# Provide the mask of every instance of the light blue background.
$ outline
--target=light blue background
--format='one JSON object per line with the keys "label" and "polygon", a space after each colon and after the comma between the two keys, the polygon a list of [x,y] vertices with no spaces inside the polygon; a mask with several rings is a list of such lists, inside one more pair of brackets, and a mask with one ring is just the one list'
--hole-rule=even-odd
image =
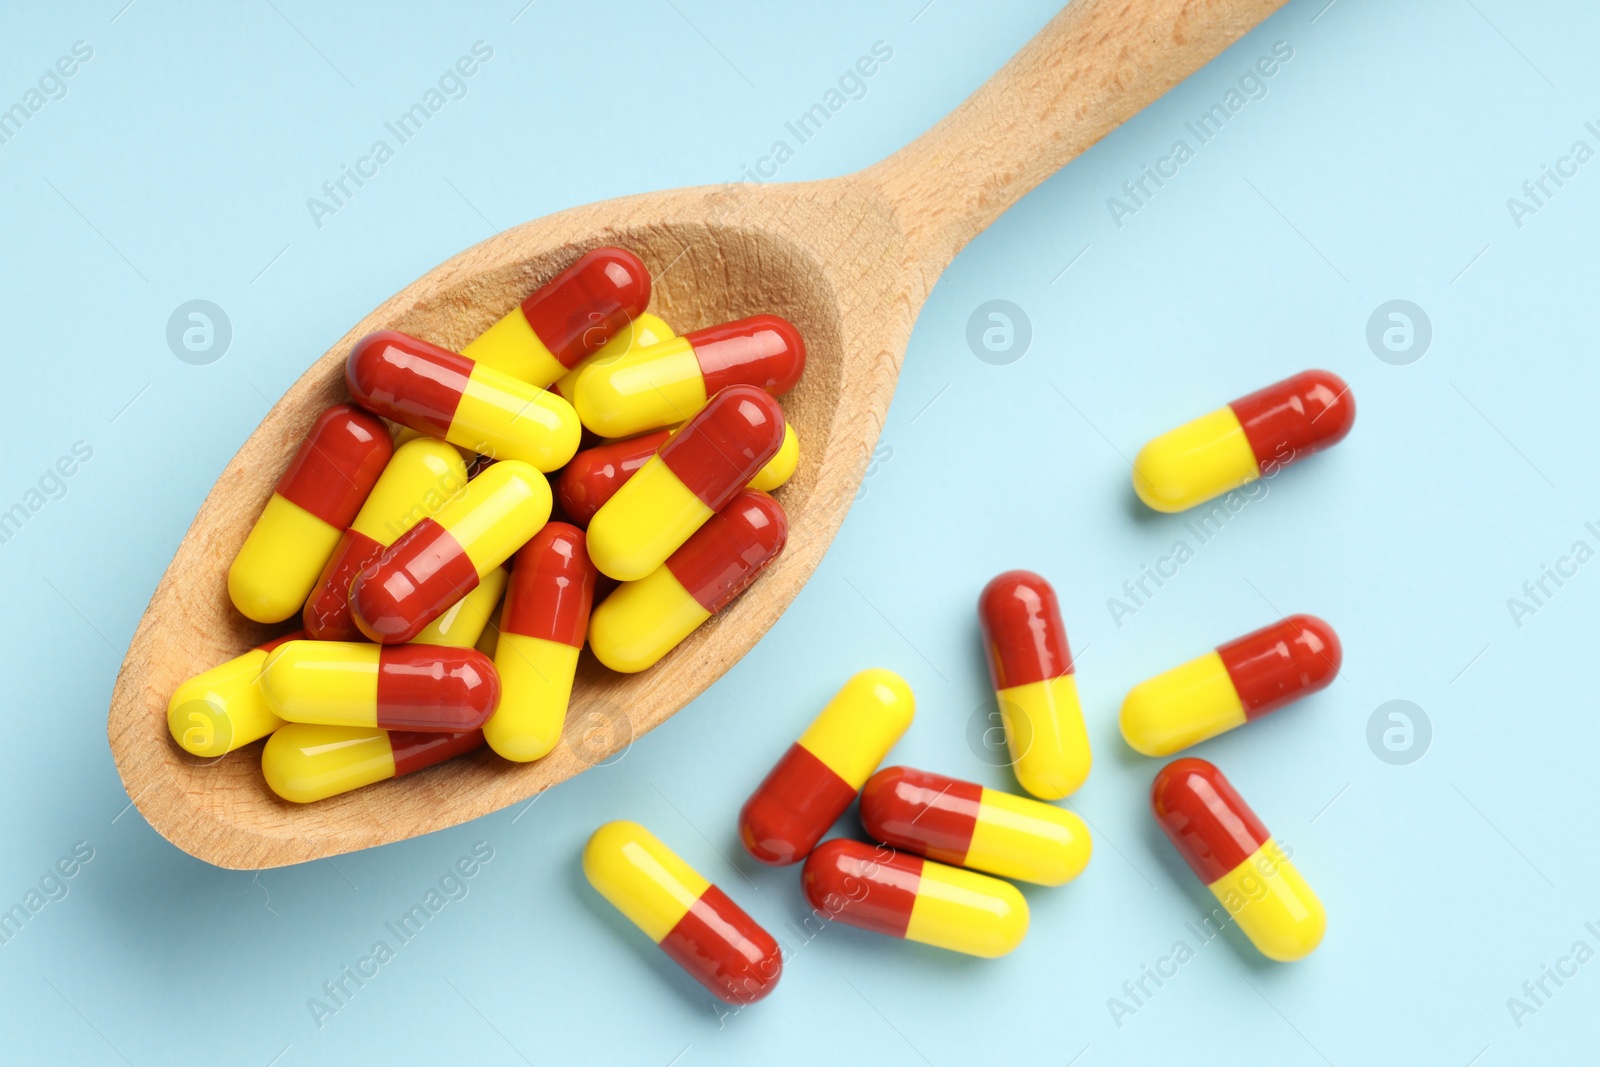
{"label": "light blue background", "polygon": [[[345,5],[102,0],[90,6],[10,5],[0,37],[0,106],[9,106],[80,39],[94,56],[0,151],[0,313],[7,326],[0,509],[19,501],[77,440],[94,454],[0,551],[0,658],[6,743],[0,750],[0,907],[9,907],[80,841],[94,857],[0,952],[0,1027],[10,1063],[610,1062],[801,1062],[847,1050],[867,1063],[1131,1063],[1230,1056],[1286,1064],[1483,1064],[1592,1059],[1600,964],[1591,961],[1518,1026],[1506,1004],[1600,920],[1592,805],[1597,734],[1592,663],[1600,564],[1585,565],[1518,627],[1506,600],[1594,532],[1594,242],[1600,234],[1600,164],[1592,161],[1518,228],[1505,202],[1600,120],[1599,11],[1585,2],[1298,0],[1019,204],[954,262],[920,316],[867,488],[808,587],[762,643],[706,695],[625,755],[537,801],[421,840],[257,876],[214,869],[167,845],[128,805],[105,743],[105,708],[121,658],[148,596],[212,481],[273,401],[352,321],[439,261],[512,223],[616,194],[733,179],[880,39],[894,58],[780,173],[783,180],[832,176],[866,165],[916,136],[996,70],[1053,12],[1049,0],[758,5],[701,0],[625,4]],[[970,960],[836,926],[804,944],[787,925],[805,914],[795,871],[757,869],[736,847],[734,813],[757,780],[843,678],[869,664],[902,671],[920,702],[896,760],[1009,787],[968,748],[967,727],[988,698],[972,605],[984,580],[1014,565],[1041,569],[1057,584],[1070,630],[1098,765],[1073,804],[1096,828],[1095,861],[1070,887],[1028,890],[1034,926],[1022,949],[1000,962]],[[1332,920],[1324,947],[1297,966],[1267,965],[1233,932],[1203,948],[1119,1026],[1108,1006],[1210,906],[1146,813],[1153,763],[1130,754],[1114,725],[1119,699],[1137,681],[1291,610],[1322,614],[1343,634],[1347,669],[1326,693],[1199,750],[1225,768],[1323,896]],[[1119,627],[1106,603],[1186,532],[1132,504],[1126,460],[1148,436],[1313,364],[1349,380],[1361,413],[1347,443],[1282,475]],[[641,818],[794,949],[775,997],[729,1019],[583,884],[577,853],[592,828],[615,817]],[[467,87],[320,229],[304,203],[479,39],[495,51]],[[1255,100],[1120,229],[1105,203],[1280,40],[1295,52]],[[494,856],[449,907],[319,1029],[306,1005],[478,841]],[[167,349],[167,317],[195,297],[224,307],[234,338],[220,362],[192,367]],[[1434,338],[1420,362],[1390,366],[1367,347],[1368,316],[1396,297],[1425,308]],[[1394,698],[1421,706],[1434,734],[1420,761],[1393,767],[1368,748],[1368,717]],[[994,366],[967,347],[968,317],[991,298],[1024,308],[1033,340],[1017,362]]]}

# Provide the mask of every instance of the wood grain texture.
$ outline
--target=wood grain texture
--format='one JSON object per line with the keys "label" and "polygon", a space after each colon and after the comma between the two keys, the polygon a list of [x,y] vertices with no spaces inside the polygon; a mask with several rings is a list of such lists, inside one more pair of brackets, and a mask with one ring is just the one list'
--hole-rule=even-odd
{"label": "wood grain texture", "polygon": [[[1276,10],[1283,0],[1079,0],[1056,17],[1012,62],[934,129],[881,163],[851,176],[802,184],[720,186],[644,195],[576,208],[505,231],[432,270],[357,323],[287,391],[221,474],[168,567],[134,635],[112,697],[108,730],[113,755],[130,797],[153,827],[180,848],[220,867],[259,870],[334,855],[442,829],[523,801],[605,759],[666,719],[717,679],[766,632],[813,571],[844,517],[881,429],[913,322],[939,274],[962,246],[1029,190]],[[810,351],[805,375],[782,403],[803,444],[796,477],[777,494],[792,522],[787,550],[751,589],[648,672],[613,675],[584,653],[561,744],[536,764],[512,764],[485,750],[437,767],[308,806],[280,801],[261,779],[258,742],[214,761],[192,758],[176,746],[166,730],[165,707],[177,684],[283,630],[250,623],[231,608],[225,573],[289,458],[321,410],[346,398],[342,364],[354,340],[373,330],[392,327],[458,350],[532,291],[594,246],[625,246],[640,255],[655,277],[654,310],[681,332],[765,311],[782,315],[800,328]]]}

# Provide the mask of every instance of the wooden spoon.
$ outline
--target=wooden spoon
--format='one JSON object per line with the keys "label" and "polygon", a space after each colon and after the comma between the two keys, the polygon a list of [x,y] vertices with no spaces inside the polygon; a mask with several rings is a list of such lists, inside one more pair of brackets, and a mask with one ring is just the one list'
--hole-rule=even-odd
{"label": "wooden spoon", "polygon": [[[160,582],[134,635],[112,697],[107,733],[120,775],[132,800],[153,827],[184,851],[223,868],[260,869],[326,857],[446,828],[522,801],[610,757],[700,694],[766,632],[814,570],[849,507],[882,426],[914,320],[940,273],[961,248],[1029,190],[1208,61],[1281,5],[1284,0],[1076,0],[1048,24],[1010,63],[932,130],[884,161],[850,176],[806,183],[724,185],[641,195],[568,210],[498,234],[434,269],[361,320],[289,389],[222,472]],[[810,351],[805,375],[782,402],[802,441],[803,460],[795,479],[778,494],[792,522],[787,551],[752,588],[655,667],[639,675],[615,676],[584,655],[561,744],[541,762],[513,765],[485,749],[436,768],[302,807],[279,800],[262,781],[257,743],[215,761],[189,757],[169,737],[164,714],[169,697],[184,679],[243,652],[276,632],[245,620],[228,602],[225,573],[289,458],[320,411],[346,397],[342,367],[353,341],[372,330],[392,327],[458,350],[534,289],[591,248],[605,243],[631,248],[654,272],[656,311],[681,332],[765,311],[780,314],[800,327]]]}

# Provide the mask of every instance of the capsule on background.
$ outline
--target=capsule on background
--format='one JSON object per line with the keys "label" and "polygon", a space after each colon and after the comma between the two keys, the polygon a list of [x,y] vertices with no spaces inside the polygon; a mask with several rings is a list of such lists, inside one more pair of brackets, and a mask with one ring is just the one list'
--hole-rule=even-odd
{"label": "capsule on background", "polygon": [[393,447],[386,425],[374,415],[347,404],[337,404],[320,414],[288,466],[228,571],[228,591],[234,606],[248,618],[263,623],[281,622],[297,613],[314,587],[326,563],[389,460]]}
{"label": "capsule on background", "polygon": [[792,864],[804,859],[852,801],[913,720],[915,705],[913,691],[900,675],[885,669],[875,668],[859,672],[846,682],[794,745],[793,743],[743,806],[739,819],[740,840],[753,857],[773,866]]}
{"label": "capsule on background", "polygon": [[689,333],[630,353],[613,363],[588,369],[573,386],[572,401],[584,426],[603,437],[621,439],[688,420],[722,390],[732,385],[750,385],[778,397],[794,386],[805,366],[805,345],[797,329],[785,320],[773,315],[759,315]]}
{"label": "capsule on background", "polygon": [[782,446],[784,420],[776,399],[753,386],[731,386],[721,392],[668,441],[592,515],[587,534],[588,553],[600,572],[624,582],[642,579],[657,569],[714,514],[727,505]]}
{"label": "capsule on background", "polygon": [[349,596],[356,624],[368,639],[385,643],[409,642],[449,607],[476,588],[484,576],[504,562],[545,524],[551,509],[551,494],[544,476],[524,462],[498,461],[469,482],[465,490],[445,504],[435,516],[421,520],[355,578]]}
{"label": "capsule on background", "polygon": [[462,648],[475,648],[490,621],[497,613],[509,579],[508,571],[502,565],[487,573],[476,587],[426,626],[409,644],[432,645]]}
{"label": "capsule on background", "polygon": [[1005,572],[990,581],[980,596],[979,613],[989,667],[1013,770],[1020,785],[1034,796],[1051,801],[1075,793],[1089,775],[1092,759],[1066,634],[1055,592],[1042,576],[1024,569]]}
{"label": "capsule on background", "polygon": [[575,389],[578,376],[593,366],[608,366],[634,350],[675,338],[676,334],[670,326],[656,315],[646,312],[636,316],[629,325],[621,329],[599,350],[584,358],[549,388],[570,401]]}
{"label": "capsule on background", "polygon": [[1022,894],[1013,885],[992,877],[878,846],[845,839],[833,839],[818,846],[806,860],[802,877],[805,894],[817,913],[866,930],[984,958],[1007,955],[1022,942],[1029,924],[1029,908]]}
{"label": "capsule on background", "polygon": [[589,627],[589,645],[599,662],[616,672],[635,673],[655,664],[706,620],[729,604],[780,554],[787,540],[787,518],[778,503],[761,492],[746,490],[714,516],[662,565],[641,580],[621,584],[594,608]]}
{"label": "capsule on background", "polygon": [[742,1005],[757,1002],[772,992],[781,977],[782,955],[776,940],[736,904],[642,826],[632,821],[614,821],[601,826],[590,838],[583,851],[583,873],[594,888],[708,991],[727,1003]]}
{"label": "capsule on background", "polygon": [[498,460],[523,460],[541,471],[555,471],[575,455],[581,434],[575,412],[562,397],[459,354],[396,331],[384,330],[367,335],[356,343],[346,363],[346,383],[357,403],[405,426]]}
{"label": "capsule on background", "polygon": [[403,776],[475,750],[483,745],[481,729],[458,734],[429,732],[387,731],[379,728],[290,723],[271,734],[262,752],[262,769],[268,785],[277,796],[295,803],[310,803],[391,778]]}
{"label": "capsule on background", "polygon": [[879,770],[861,790],[860,818],[867,833],[880,842],[946,864],[982,871],[996,876],[1048,886],[1059,886],[1079,876],[1090,860],[1092,844],[1087,826],[1075,813],[1032,799],[1002,792],[933,773],[897,766]]}
{"label": "capsule on background", "polygon": [[272,711],[258,685],[262,667],[271,651],[283,643],[304,638],[303,630],[274,639],[183,682],[172,695],[168,705],[168,727],[175,741],[186,751],[198,757],[219,757],[269,734],[284,724]]}
{"label": "capsule on background", "polygon": [[1152,785],[1151,808],[1163,831],[1201,881],[1209,887],[1258,950],[1271,959],[1286,963],[1306,957],[1318,946],[1326,929],[1326,914],[1322,903],[1257,817],[1222,773],[1212,763],[1192,757],[1173,761],[1158,773]]}
{"label": "capsule on background", "polygon": [[1334,630],[1320,618],[1302,614],[1288,617],[1216,648],[1211,652],[1136,685],[1125,698],[1120,717],[1121,732],[1131,747],[1147,756],[1166,756],[1252,721],[1330,685],[1342,665],[1342,646]]}
{"label": "capsule on background", "polygon": [[[660,430],[633,438],[609,442],[581,451],[562,470],[553,487],[564,516],[576,525],[586,526],[597,512],[659,449],[672,435],[672,430]],[[770,492],[784,485],[794,473],[799,461],[798,439],[790,425],[786,423],[783,443],[778,452],[748,483],[747,488]]]}
{"label": "capsule on background", "polygon": [[455,447],[433,438],[419,437],[400,444],[328,560],[302,611],[303,625],[312,639],[345,641],[358,640],[362,636],[351,615],[349,589],[355,577],[413,524],[435,513],[467,484],[467,466]]}
{"label": "capsule on background", "polygon": [[561,735],[579,655],[589,624],[597,572],[587,555],[583,531],[567,523],[551,522],[517,553],[501,619],[494,660],[502,682],[502,696],[496,712],[483,728],[487,742],[502,757],[520,762],[536,760],[551,752]]}
{"label": "capsule on background", "polygon": [[632,252],[614,246],[592,250],[533,293],[462,350],[461,355],[537,387],[547,387],[587,357],[599,351],[644,310],[650,298],[651,280],[646,268]]}
{"label": "capsule on background", "polygon": [[260,686],[269,708],[284,721],[336,726],[369,727],[391,730],[458,733],[477,729],[492,715],[500,696],[499,678],[490,661],[475,649],[417,645],[381,646],[366,642],[290,641],[273,650],[263,665]]}
{"label": "capsule on background", "polygon": [[1133,484],[1138,497],[1151,508],[1164,512],[1180,512],[1246,484],[1339,442],[1348,434],[1355,417],[1355,402],[1345,382],[1328,371],[1310,370],[1274,384],[1155,438],[1144,446],[1133,463]]}

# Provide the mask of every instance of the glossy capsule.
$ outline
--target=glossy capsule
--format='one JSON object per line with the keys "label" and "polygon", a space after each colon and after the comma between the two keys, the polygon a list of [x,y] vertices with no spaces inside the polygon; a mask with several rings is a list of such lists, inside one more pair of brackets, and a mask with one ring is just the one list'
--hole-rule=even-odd
{"label": "glossy capsule", "polygon": [[475,588],[427,625],[409,644],[433,645],[463,648],[475,648],[482,635],[498,611],[509,580],[509,573],[503,565],[487,573]]}
{"label": "glossy capsule", "polygon": [[583,532],[570,524],[551,522],[517,553],[501,619],[494,659],[503,686],[499,707],[484,728],[487,743],[501,756],[521,763],[538,759],[551,752],[559,738],[564,723],[580,651],[585,640],[593,602],[596,572],[587,555]]}
{"label": "glossy capsule", "polygon": [[175,741],[188,753],[201,757],[218,757],[267,735],[283,725],[283,720],[273,713],[258,685],[262,667],[271,651],[283,643],[303,638],[304,633],[299,630],[266,643],[183,682],[168,702],[168,726]]}
{"label": "glossy capsule", "polygon": [[1342,648],[1336,633],[1325,621],[1310,615],[1294,615],[1220,646],[1215,650],[1135,686],[1126,697],[1119,716],[1122,733],[1129,745],[1146,756],[1166,756],[1249,722],[1330,685],[1342,665]]}
{"label": "glossy capsule", "polygon": [[798,331],[787,321],[774,315],[760,315],[704,329],[630,352],[616,362],[584,372],[573,387],[572,399],[583,425],[603,437],[621,439],[688,420],[722,390],[733,385],[750,385],[776,396],[787,392],[798,381],[805,364],[805,345]]}
{"label": "glossy capsule", "polygon": [[308,636],[318,640],[352,641],[361,637],[350,610],[349,591],[354,578],[377,558],[396,539],[422,519],[433,515],[467,486],[467,467],[457,449],[442,441],[420,436],[399,445],[348,529],[342,535],[305,604],[301,617]]}
{"label": "glossy capsule", "polygon": [[1153,781],[1151,800],[1153,813],[1163,831],[1202,882],[1206,884],[1258,950],[1273,960],[1288,962],[1308,956],[1320,942],[1326,929],[1326,914],[1321,902],[1258,818],[1216,766],[1197,758],[1182,758],[1164,767]]}
{"label": "glossy capsule", "polygon": [[1021,944],[1030,922],[1027,902],[1014,886],[995,878],[879,846],[835,838],[817,847],[806,860],[802,878],[804,891],[817,914],[881,934],[985,958],[1004,956]]}
{"label": "glossy capsule", "polygon": [[590,838],[583,851],[583,871],[593,887],[709,992],[726,1002],[743,1006],[770,995],[781,977],[782,955],[777,942],[736,904],[642,826],[632,821],[614,821],[601,826]]}
{"label": "glossy capsule", "polygon": [[[553,487],[557,501],[568,520],[585,527],[597,512],[660,448],[673,435],[671,430],[660,430],[633,438],[605,443],[579,452],[562,470]],[[791,426],[786,423],[783,443],[778,452],[748,483],[747,488],[770,492],[784,485],[796,470],[799,458],[798,440]]]}
{"label": "glossy capsule", "polygon": [[867,834],[882,843],[944,863],[1030,883],[1057,887],[1077,877],[1089,862],[1092,846],[1087,826],[1075,813],[1029,798],[1021,797],[941,775],[898,766],[881,769],[867,782],[861,793],[860,817]]}
{"label": "glossy capsule", "polygon": [[1355,401],[1344,381],[1326,370],[1310,370],[1264,388],[1152,440],[1140,452],[1132,465],[1135,493],[1150,507],[1161,512],[1180,512],[1247,484],[1341,441],[1348,433],[1355,417]]}
{"label": "glossy capsule", "polygon": [[555,471],[573,457],[579,444],[580,427],[572,407],[559,396],[462,355],[399,332],[386,330],[367,335],[356,343],[346,363],[346,383],[353,397],[364,407],[415,430],[498,460],[523,460],[541,471]]}
{"label": "glossy capsule", "polygon": [[739,819],[740,840],[753,857],[767,864],[786,865],[802,861],[847,807],[913,721],[915,697],[904,679],[890,670],[874,668],[862,671],[849,679],[796,742],[792,744],[742,808]]}
{"label": "glossy capsule", "polygon": [[409,642],[452,605],[475,589],[486,574],[498,567],[546,523],[551,509],[551,493],[542,473],[519,461],[497,462],[469,482],[465,490],[445,504],[434,517],[423,519],[398,539],[352,582],[350,596],[355,622],[367,638],[385,643]]}
{"label": "glossy capsule", "polygon": [[745,490],[694,534],[667,562],[641,580],[622,583],[594,608],[589,627],[589,644],[597,659],[610,669],[626,673],[641,671],[656,663],[705,621],[731,603],[781,552],[787,540],[788,522],[779,504],[761,492]]}
{"label": "glossy capsule", "polygon": [[262,769],[268,785],[277,796],[295,803],[309,803],[430,767],[483,746],[481,730],[457,734],[431,732],[387,731],[379,728],[289,723],[270,736],[262,752]]}
{"label": "glossy capsule", "polygon": [[461,351],[463,356],[542,389],[559,379],[583,359],[599,351],[644,310],[650,298],[651,282],[648,272],[635,255],[622,248],[604,247],[591,251],[538,289]]}
{"label": "glossy capsule", "polygon": [[985,587],[979,599],[979,615],[992,680],[1013,770],[1024,790],[1041,799],[1058,800],[1075,792],[1089,775],[1092,759],[1065,629],[1054,590],[1042,576],[1022,569],[1000,574]]}
{"label": "glossy capsule", "polygon": [[721,392],[669,440],[592,515],[587,534],[588,552],[599,571],[622,582],[640,580],[661,566],[701,526],[732,499],[781,448],[785,423],[776,399],[753,386],[731,386]]}
{"label": "glossy capsule", "polygon": [[500,696],[500,682],[491,662],[477,650],[424,645],[378,646],[366,642],[290,641],[274,649],[263,665],[260,686],[270,710],[286,721],[336,726],[376,727],[381,729],[456,733],[479,729],[493,712]]}
{"label": "glossy capsule", "polygon": [[638,315],[625,327],[621,329],[600,349],[582,360],[549,388],[570,401],[573,395],[578,377],[592,366],[608,366],[637,349],[672,339],[677,336],[670,326],[656,315],[646,312]]}
{"label": "glossy capsule", "polygon": [[378,417],[348,404],[338,404],[321,413],[282,476],[232,564],[228,576],[228,593],[237,610],[257,622],[270,623],[288,619],[300,610],[344,532],[351,523],[390,458],[393,446],[386,426]]}

